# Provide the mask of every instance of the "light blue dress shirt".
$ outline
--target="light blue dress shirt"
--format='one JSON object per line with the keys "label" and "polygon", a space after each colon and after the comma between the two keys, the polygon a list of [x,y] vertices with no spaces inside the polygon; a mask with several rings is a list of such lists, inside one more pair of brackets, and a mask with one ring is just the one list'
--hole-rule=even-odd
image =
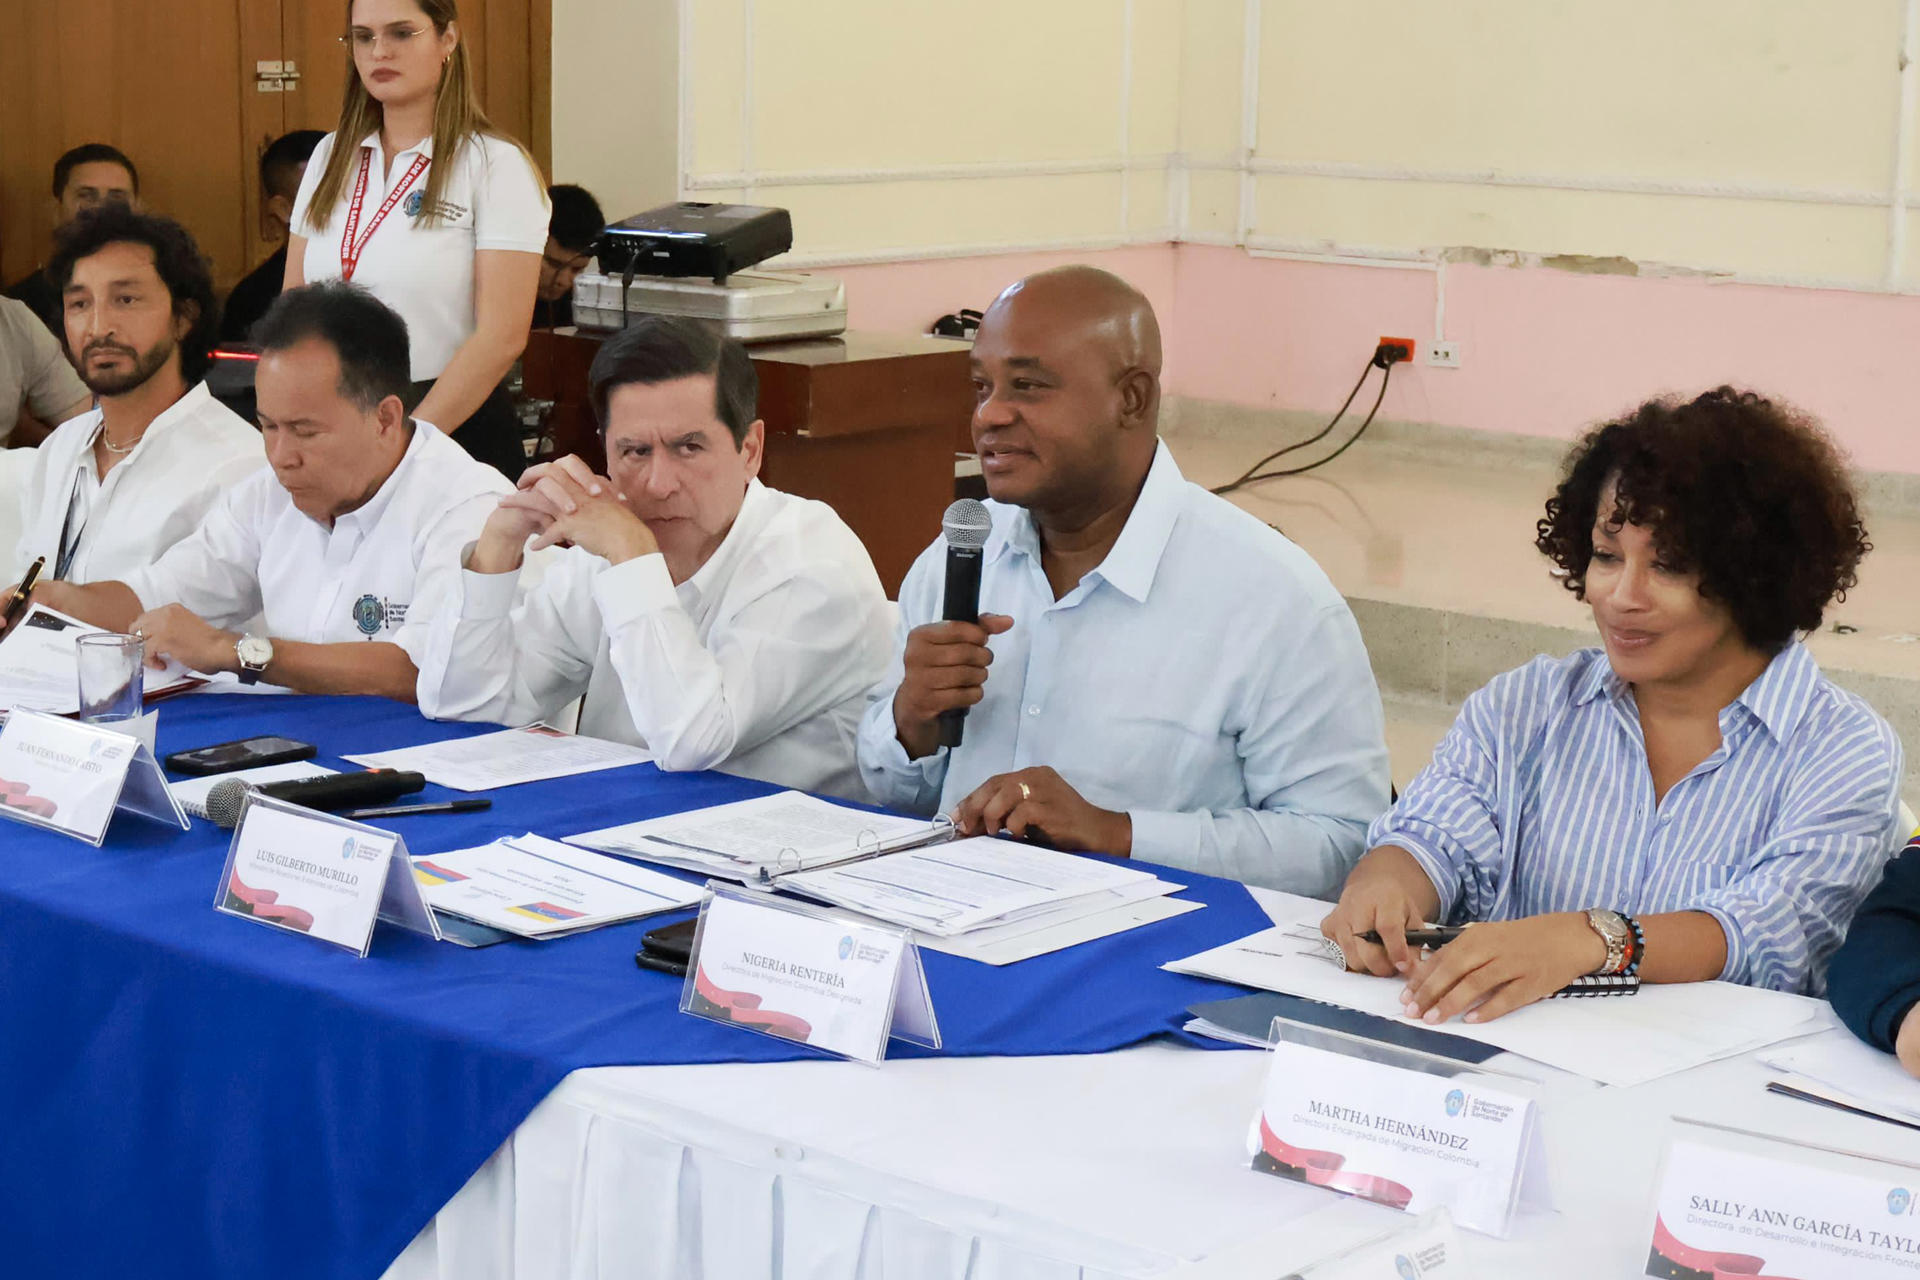
{"label": "light blue dress shirt", "polygon": [[1057,601],[1044,572],[1037,532],[1025,509],[989,501],[993,525],[983,556],[981,611],[1012,616],[1014,627],[989,641],[994,657],[981,702],[969,710],[962,746],[910,762],[897,739],[892,709],[907,632],[942,615],[946,549],[940,540],[920,556],[902,585],[900,635],[889,672],[875,690],[861,726],[857,755],[867,785],[882,802],[921,813],[950,810],[989,777],[1021,768],[1049,765],[1094,806],[1130,814],[1135,858],[1321,897],[1334,894],[1360,853],[1366,824],[1387,806],[1389,777],[1380,699],[1357,627],[1345,602],[1311,558],[1277,531],[1185,479],[1162,443],[1128,522],[1103,563]]}
{"label": "light blue dress shirt", "polygon": [[1718,715],[1723,743],[1657,802],[1632,689],[1614,674],[1602,649],[1584,649],[1562,659],[1540,658],[1500,676],[1469,697],[1429,765],[1369,832],[1369,846],[1396,845],[1413,854],[1439,891],[1443,916],[1452,921],[1501,920],[1598,906],[1641,915],[1693,910],[1712,914],[1727,936],[1726,981],[1814,994],[1853,914],[1900,842],[1897,817],[1902,755],[1898,736],[1864,701],[1830,684],[1805,648],[1794,642],[1779,653],[1759,678]]}

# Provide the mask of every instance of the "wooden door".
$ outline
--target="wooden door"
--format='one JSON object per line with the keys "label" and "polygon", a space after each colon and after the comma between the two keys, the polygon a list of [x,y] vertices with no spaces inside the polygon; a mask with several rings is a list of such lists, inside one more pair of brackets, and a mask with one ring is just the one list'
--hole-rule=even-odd
{"label": "wooden door", "polygon": [[[274,249],[260,236],[258,162],[267,143],[296,128],[333,129],[351,63],[338,38],[347,28],[345,0],[9,0],[0,33],[0,282],[10,283],[42,264],[49,251],[56,212],[48,191],[53,164],[62,152],[85,141],[107,142],[124,150],[139,168],[145,205],[185,223],[211,261],[223,292]],[[544,168],[549,165],[548,108],[550,0],[465,0],[463,19],[483,103],[499,128],[528,143]],[[290,61],[299,78],[262,91],[257,64]]]}
{"label": "wooden door", "polygon": [[149,207],[176,217],[193,231],[223,284],[236,280],[249,264],[257,212],[249,219],[253,179],[245,133],[255,112],[242,106],[240,10],[253,0],[19,0],[0,35],[0,260],[0,273],[10,282],[41,264],[49,252],[55,212],[49,191],[53,163],[64,150],[83,142],[106,141],[126,152],[140,170],[143,202]]}

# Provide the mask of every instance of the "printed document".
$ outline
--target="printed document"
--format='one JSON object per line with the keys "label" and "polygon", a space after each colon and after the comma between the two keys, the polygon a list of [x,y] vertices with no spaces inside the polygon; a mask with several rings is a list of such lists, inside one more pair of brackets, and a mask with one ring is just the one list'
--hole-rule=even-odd
{"label": "printed document", "polygon": [[697,905],[705,894],[700,886],[529,833],[475,848],[413,858],[413,874],[429,907],[524,937],[553,937]]}
{"label": "printed document", "polygon": [[643,748],[594,738],[568,734],[542,723],[520,728],[390,751],[350,755],[343,758],[367,767],[420,772],[432,782],[458,791],[475,792],[650,762],[652,756]]}
{"label": "printed document", "polygon": [[612,854],[744,882],[820,866],[949,838],[952,826],[855,809],[794,791],[785,792],[568,836],[566,842]]}
{"label": "printed document", "polygon": [[[1837,1025],[1824,1001],[1721,982],[1644,986],[1633,996],[1540,1001],[1487,1023],[1446,1022],[1437,1029],[1486,1043],[1606,1084],[1629,1086]],[[1347,972],[1328,959],[1320,946],[1319,924],[1334,904],[1291,895],[1266,894],[1262,900],[1279,924],[1247,938],[1162,966],[1171,971],[1295,995],[1402,1021],[1404,980]]]}
{"label": "printed document", "polygon": [[[80,637],[108,632],[36,603],[0,646],[0,709],[35,710],[57,715],[73,715],[79,711],[76,645]],[[146,669],[142,686],[148,698],[205,682],[179,663],[170,661],[164,669]]]}

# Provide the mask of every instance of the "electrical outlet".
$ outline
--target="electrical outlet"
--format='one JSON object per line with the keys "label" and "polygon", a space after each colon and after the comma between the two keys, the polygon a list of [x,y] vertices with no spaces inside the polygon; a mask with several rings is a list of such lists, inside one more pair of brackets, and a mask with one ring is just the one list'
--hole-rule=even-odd
{"label": "electrical outlet", "polygon": [[1462,345],[1459,341],[1446,340],[1428,344],[1426,355],[1426,364],[1431,367],[1446,368],[1460,368],[1462,361]]}

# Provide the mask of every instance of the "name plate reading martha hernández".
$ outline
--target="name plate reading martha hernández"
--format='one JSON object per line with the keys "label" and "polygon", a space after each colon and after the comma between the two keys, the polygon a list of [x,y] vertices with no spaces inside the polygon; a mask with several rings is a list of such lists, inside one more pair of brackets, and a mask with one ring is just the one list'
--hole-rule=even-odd
{"label": "name plate reading martha hern\u00e1ndez", "polygon": [[1779,1280],[1916,1280],[1920,1275],[1920,1167],[1684,1123],[1667,1148],[1656,1187],[1645,1275],[1670,1280],[1751,1276]]}
{"label": "name plate reading martha hern\u00e1ndez", "polygon": [[[1413,1213],[1445,1207],[1461,1227],[1505,1237],[1520,1204],[1547,1207],[1544,1152],[1533,1099],[1497,1087],[1498,1077],[1458,1073],[1458,1066],[1383,1044],[1360,1046],[1360,1054],[1282,1037],[1274,1042],[1263,1103],[1249,1135],[1249,1152],[1255,1169]],[[1298,1028],[1302,1036],[1323,1037],[1314,1029]]]}
{"label": "name plate reading martha hern\u00e1ndez", "polygon": [[892,1037],[938,1048],[939,1034],[917,947],[907,930],[852,918],[840,912],[715,883],[702,909],[681,1004],[683,1012],[821,1049],[829,1054],[870,1063],[880,1062]]}

